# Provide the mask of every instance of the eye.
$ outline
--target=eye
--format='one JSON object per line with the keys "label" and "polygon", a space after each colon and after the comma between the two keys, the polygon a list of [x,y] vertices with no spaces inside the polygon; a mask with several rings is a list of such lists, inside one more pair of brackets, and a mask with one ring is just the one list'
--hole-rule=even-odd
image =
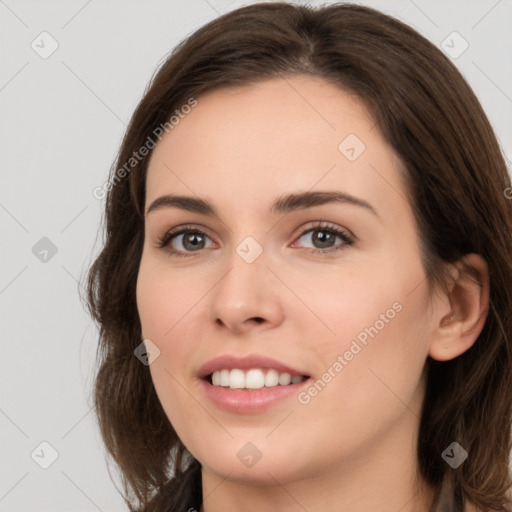
{"label": "eye", "polygon": [[188,252],[198,252],[205,248],[205,241],[210,238],[201,230],[193,226],[185,226],[175,230],[171,230],[158,239],[157,247],[162,249],[170,245],[169,252],[171,255],[182,256],[189,256]]}
{"label": "eye", "polygon": [[[193,256],[195,252],[200,253],[203,249],[207,248],[206,241],[212,239],[203,231],[194,226],[187,225],[169,231],[162,236],[158,238],[157,245],[159,249],[167,248],[169,255],[173,256],[184,257]],[[355,239],[346,231],[338,227],[327,222],[321,222],[309,226],[307,229],[303,229],[298,239],[308,239],[317,246],[308,252],[325,254],[343,249],[353,244]],[[340,239],[341,243],[336,244],[336,239]]]}
{"label": "eye", "polygon": [[[321,222],[309,227],[308,229],[303,230],[299,238],[300,239],[310,240],[316,247],[310,252],[315,253],[327,253],[343,249],[353,244],[354,240],[350,234],[344,230],[327,222]],[[336,238],[340,239],[343,243],[336,245]]]}

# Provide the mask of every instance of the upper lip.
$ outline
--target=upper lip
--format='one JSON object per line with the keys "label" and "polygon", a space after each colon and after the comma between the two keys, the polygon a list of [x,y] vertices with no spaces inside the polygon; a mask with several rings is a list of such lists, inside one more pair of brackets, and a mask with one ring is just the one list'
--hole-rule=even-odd
{"label": "upper lip", "polygon": [[247,370],[253,368],[274,369],[281,373],[289,373],[292,377],[297,376],[308,376],[305,372],[292,367],[272,358],[260,355],[249,355],[242,357],[226,354],[210,360],[203,365],[199,370],[198,375],[201,378],[205,378],[215,371],[226,369],[236,369]]}

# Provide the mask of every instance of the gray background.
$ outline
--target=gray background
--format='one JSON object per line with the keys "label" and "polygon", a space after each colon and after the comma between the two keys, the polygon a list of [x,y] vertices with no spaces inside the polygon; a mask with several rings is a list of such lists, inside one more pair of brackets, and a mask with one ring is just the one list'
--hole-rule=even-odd
{"label": "gray background", "polygon": [[[90,398],[98,331],[81,306],[77,291],[87,268],[99,250],[100,237],[96,238],[104,204],[93,196],[93,189],[104,183],[130,117],[150,77],[169,51],[186,35],[218,15],[250,2],[220,0],[142,1],[46,1],[0,0],[1,44],[1,165],[0,216],[2,232],[0,290],[2,333],[0,435],[1,452],[0,511],[126,511],[107,469],[104,450],[94,418]],[[474,89],[488,115],[508,159],[512,160],[512,0],[452,1],[398,0],[362,2],[399,17],[439,46],[455,30],[470,44],[454,61]],[[39,52],[51,50],[51,39],[39,35],[45,30],[60,45],[52,55],[44,59],[30,46],[34,44]],[[39,465],[51,463],[51,449],[39,443],[46,441],[59,455],[46,470]],[[461,40],[453,39],[453,51],[461,50]]]}

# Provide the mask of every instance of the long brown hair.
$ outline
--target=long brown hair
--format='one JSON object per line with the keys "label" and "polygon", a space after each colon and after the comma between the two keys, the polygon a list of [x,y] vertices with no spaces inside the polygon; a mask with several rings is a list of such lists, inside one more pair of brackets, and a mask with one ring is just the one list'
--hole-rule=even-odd
{"label": "long brown hair", "polygon": [[[398,155],[406,171],[409,196],[420,231],[423,263],[430,287],[446,285],[448,277],[443,271],[443,262],[454,262],[469,252],[483,255],[490,272],[490,310],[483,330],[472,348],[453,360],[442,362],[426,359],[427,387],[421,418],[417,456],[422,477],[439,491],[443,480],[447,480],[458,510],[469,500],[484,511],[507,511],[512,481],[508,465],[511,448],[512,402],[512,241],[512,205],[505,193],[511,185],[506,164],[495,134],[475,94],[452,62],[435,46],[404,23],[371,8],[350,4],[329,5],[318,8],[281,3],[260,3],[233,10],[207,24],[180,43],[156,73],[134,113],[111,172],[106,192],[104,244],[88,273],[87,305],[100,330],[94,404],[105,446],[121,472],[125,500],[132,510],[186,510],[192,499],[201,502],[200,463],[189,455],[174,431],[158,399],[148,369],[133,354],[142,340],[135,291],[144,238],[145,177],[150,153],[136,162],[129,160],[155,136],[155,129],[166,124],[173,112],[208,91],[302,73],[320,77],[360,97],[368,107],[384,137]],[[451,469],[440,455],[455,440],[470,454],[458,469]]]}

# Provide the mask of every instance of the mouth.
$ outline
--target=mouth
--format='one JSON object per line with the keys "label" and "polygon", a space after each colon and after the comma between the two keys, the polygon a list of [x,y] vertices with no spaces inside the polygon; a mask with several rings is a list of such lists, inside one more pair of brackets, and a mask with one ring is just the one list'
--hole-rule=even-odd
{"label": "mouth", "polygon": [[247,413],[260,413],[275,406],[284,401],[292,399],[303,387],[307,386],[312,376],[303,369],[298,369],[274,359],[260,355],[247,355],[240,357],[232,355],[224,355],[211,360],[203,365],[199,370],[197,376],[207,399],[217,407],[236,414]]}
{"label": "mouth", "polygon": [[308,375],[303,375],[287,372],[283,372],[273,368],[252,368],[245,370],[238,368],[229,369],[228,367],[215,371],[209,374],[204,378],[211,386],[248,391],[285,386],[289,386],[301,383],[310,378]]}

